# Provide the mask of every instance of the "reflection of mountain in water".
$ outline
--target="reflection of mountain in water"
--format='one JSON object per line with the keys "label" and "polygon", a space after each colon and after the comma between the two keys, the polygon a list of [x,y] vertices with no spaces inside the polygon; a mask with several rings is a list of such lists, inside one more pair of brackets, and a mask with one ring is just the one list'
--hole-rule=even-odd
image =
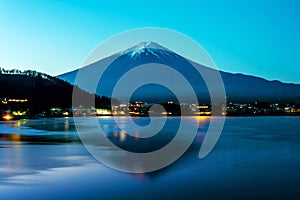
{"label": "reflection of mountain in water", "polygon": [[[122,173],[105,166],[94,159],[86,150],[83,145],[76,143],[65,143],[44,145],[13,141],[7,141],[0,139],[1,154],[0,159],[0,181],[0,199],[35,199],[38,195],[52,199],[105,199],[184,199],[188,198],[195,199],[244,199],[250,197],[257,199],[287,199],[299,199],[300,194],[299,190],[300,140],[300,117],[228,117],[221,137],[213,151],[203,159],[199,159],[198,153],[202,135],[208,125],[207,118],[197,117],[201,124],[197,136],[201,139],[194,142],[191,148],[178,160],[169,166],[153,173],[141,174],[132,174]],[[52,131],[47,131],[27,128],[26,133],[42,134],[46,135],[60,133],[53,122],[58,119],[46,120],[46,124],[53,126]],[[100,145],[95,147],[107,155],[113,159],[118,154],[109,148]],[[19,124],[10,132],[25,134],[25,128],[29,124]],[[102,123],[106,119],[107,129],[114,128],[112,118],[101,118]],[[119,133],[115,138],[125,142],[126,138]],[[0,122],[11,128],[15,123]],[[1,132],[9,131],[0,127]],[[28,120],[30,124],[34,120]],[[83,125],[89,124],[83,121]]]}

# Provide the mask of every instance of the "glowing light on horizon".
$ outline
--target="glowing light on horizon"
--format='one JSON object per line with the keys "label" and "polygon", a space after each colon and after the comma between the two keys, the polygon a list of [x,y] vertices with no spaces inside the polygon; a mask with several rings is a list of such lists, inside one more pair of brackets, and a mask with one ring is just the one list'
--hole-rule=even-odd
{"label": "glowing light on horizon", "polygon": [[3,119],[8,121],[13,119],[14,117],[10,114],[4,114],[6,115],[2,116],[2,120]]}

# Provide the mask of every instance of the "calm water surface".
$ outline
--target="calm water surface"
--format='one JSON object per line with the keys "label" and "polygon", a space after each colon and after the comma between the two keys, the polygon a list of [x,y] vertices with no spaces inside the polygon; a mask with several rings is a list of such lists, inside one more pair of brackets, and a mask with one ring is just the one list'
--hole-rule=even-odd
{"label": "calm water surface", "polygon": [[[111,169],[100,163],[90,155],[80,141],[73,122],[71,118],[14,121],[10,122],[0,122],[0,199],[75,199],[118,199],[122,198],[139,199],[173,199],[177,198],[202,199],[232,199],[251,198],[264,199],[268,198],[279,199],[300,199],[300,117],[241,117],[227,118],[223,132],[216,146],[208,156],[202,159],[198,159],[198,152],[210,121],[210,117],[191,117],[186,119],[193,121],[198,120],[200,125],[197,136],[188,151],[178,160],[171,165],[159,171],[143,174],[127,174]],[[170,141],[177,129],[180,119],[175,117],[170,118],[166,127],[158,136],[148,140],[137,142],[135,138],[126,136],[113,122],[112,117],[99,118],[99,122],[106,130],[111,141],[123,148],[131,151],[142,152],[158,149]],[[146,118],[135,118],[136,124],[145,125],[150,121]],[[86,126],[87,124],[83,118],[81,126]],[[111,155],[108,149],[100,146]],[[126,118],[122,118],[126,127]]]}

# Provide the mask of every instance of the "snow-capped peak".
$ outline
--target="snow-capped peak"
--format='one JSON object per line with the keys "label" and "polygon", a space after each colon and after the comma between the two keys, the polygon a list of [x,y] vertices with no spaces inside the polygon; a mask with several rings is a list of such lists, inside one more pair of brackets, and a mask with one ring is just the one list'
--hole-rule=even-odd
{"label": "snow-capped peak", "polygon": [[170,51],[169,50],[165,48],[154,42],[150,41],[147,42],[142,42],[122,52],[122,54],[127,54],[131,56],[129,57],[139,56],[139,55],[144,53],[146,54],[150,53],[158,57],[160,57],[155,53],[161,50],[168,51]]}
{"label": "snow-capped peak", "polygon": [[149,42],[142,42],[137,45],[136,46],[136,47],[141,48],[148,48],[159,49],[163,48],[163,47],[156,43],[152,41],[147,41]]}

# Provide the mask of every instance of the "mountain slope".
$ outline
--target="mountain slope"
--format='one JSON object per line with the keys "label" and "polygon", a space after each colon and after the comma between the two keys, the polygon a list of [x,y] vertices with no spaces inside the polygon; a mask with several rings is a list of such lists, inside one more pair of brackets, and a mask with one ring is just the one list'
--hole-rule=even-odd
{"label": "mountain slope", "polygon": [[[114,86],[122,76],[124,74],[135,67],[144,64],[158,63],[169,66],[176,70],[184,76],[189,81],[196,93],[200,102],[209,101],[209,95],[207,87],[202,77],[197,72],[191,64],[196,65],[204,72],[207,74],[212,74],[214,70],[188,60],[185,58],[153,42],[143,42],[137,45],[119,53],[98,61],[83,68],[91,72],[95,72],[105,65],[109,59],[112,62],[104,73],[98,84],[97,93],[99,95],[111,96]],[[223,79],[227,97],[229,101],[251,101],[255,100],[282,101],[300,101],[300,84],[289,84],[276,81],[270,81],[257,77],[240,74],[234,74],[220,71],[221,76]],[[164,87],[152,84],[141,87],[134,94],[132,98],[134,100],[155,101],[165,101],[175,98],[174,94]],[[73,84],[78,70],[75,70],[68,73],[63,74],[58,77]],[[182,86],[166,74],[162,73],[159,73],[154,75],[170,80],[179,90]],[[187,95],[183,88],[180,93],[183,96]],[[121,99],[123,94],[119,94]],[[186,96],[186,101],[188,101],[188,96]],[[124,97],[127,91],[124,91]]]}

